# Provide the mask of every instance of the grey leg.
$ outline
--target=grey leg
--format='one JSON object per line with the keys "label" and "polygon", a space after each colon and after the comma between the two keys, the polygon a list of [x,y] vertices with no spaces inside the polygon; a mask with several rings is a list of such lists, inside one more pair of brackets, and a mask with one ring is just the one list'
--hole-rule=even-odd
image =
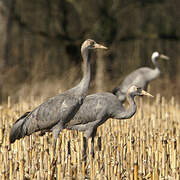
{"label": "grey leg", "polygon": [[83,137],[83,159],[81,160],[86,161],[87,153],[86,152],[88,143],[88,139],[85,137]]}
{"label": "grey leg", "polygon": [[62,130],[63,129],[61,125],[57,125],[54,129],[53,127],[53,132],[52,130],[54,139],[53,147],[54,151],[54,155],[56,155],[56,145],[57,139],[59,135]]}
{"label": "grey leg", "polygon": [[92,140],[91,138],[91,153],[94,158],[94,137],[96,136],[97,128],[98,127],[94,127],[94,128],[86,130],[85,132],[85,136],[84,139],[85,139],[84,143],[85,141],[84,146],[84,153],[86,156],[87,144],[88,140],[91,136]]}
{"label": "grey leg", "polygon": [[94,128],[92,133],[91,136],[92,140],[91,138],[91,153],[94,159],[94,153],[95,155],[94,150],[94,137],[96,136],[97,128]]}
{"label": "grey leg", "polygon": [[57,161],[56,150],[56,145],[57,139],[62,129],[62,126],[58,125],[60,126],[56,125],[53,129],[53,131],[52,129],[54,139],[53,148],[54,156],[51,163],[51,169],[53,166],[54,168]]}

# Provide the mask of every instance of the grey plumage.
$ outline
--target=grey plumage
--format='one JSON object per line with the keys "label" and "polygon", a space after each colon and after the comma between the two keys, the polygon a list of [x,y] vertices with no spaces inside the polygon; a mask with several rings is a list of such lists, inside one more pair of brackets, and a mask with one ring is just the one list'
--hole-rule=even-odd
{"label": "grey plumage", "polygon": [[26,113],[16,121],[13,125],[11,129],[10,136],[10,143],[14,143],[16,139],[24,138],[22,137],[30,135],[33,133],[39,131],[45,132],[52,131],[54,138],[54,149],[56,146],[56,141],[59,134],[64,127],[67,122],[71,120],[78,110],[82,104],[84,99],[87,94],[90,82],[90,62],[88,57],[89,53],[89,49],[97,49],[95,48],[108,49],[101,45],[96,43],[94,40],[88,39],[82,44],[81,48],[81,52],[83,59],[83,77],[79,84],[73,88],[66,91],[56,96],[49,99],[36,108],[32,112]]}
{"label": "grey plumage", "polygon": [[126,77],[125,78],[120,85],[112,90],[112,93],[119,97],[119,100],[123,103],[126,99],[126,95],[127,91],[130,86],[135,85],[142,88],[142,89],[147,90],[147,85],[148,87],[149,82],[155,79],[160,75],[160,71],[159,64],[157,60],[160,59],[169,59],[168,57],[162,54],[157,53],[159,52],[154,52],[151,57],[152,61],[155,66],[155,69],[152,69],[147,67],[143,67],[136,70],[131,73]]}
{"label": "grey plumage", "polygon": [[11,143],[15,142],[16,139],[20,139],[21,138],[21,134],[22,130],[21,128],[24,121],[24,118],[31,112],[27,112],[25,113],[19,118],[18,118],[14,124],[14,126],[11,130],[11,133],[10,138],[11,136],[10,141]]}
{"label": "grey plumage", "polygon": [[73,119],[68,122],[65,126],[66,129],[73,129],[81,131],[84,131],[84,135],[87,139],[92,136],[92,142],[94,142],[94,136],[96,135],[97,127],[104,123],[107,119],[111,118],[120,119],[126,119],[130,118],[135,114],[136,110],[136,104],[134,100],[135,95],[136,96],[144,95],[153,96],[143,90],[142,89],[135,86],[131,86],[128,90],[127,95],[128,100],[130,104],[128,109],[125,109],[122,105],[122,104],[116,96],[111,93],[106,92],[93,94],[86,97],[83,104],[73,118]]}

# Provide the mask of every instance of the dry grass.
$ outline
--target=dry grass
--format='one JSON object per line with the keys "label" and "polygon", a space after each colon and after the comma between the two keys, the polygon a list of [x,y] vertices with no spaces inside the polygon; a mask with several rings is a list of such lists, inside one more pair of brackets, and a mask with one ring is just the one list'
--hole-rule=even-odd
{"label": "dry grass", "polygon": [[[71,131],[63,130],[58,140],[57,149],[57,162],[52,166],[53,153],[52,148],[52,135],[49,133],[40,138],[37,133],[15,142],[11,147],[11,151],[8,151],[9,135],[10,129],[14,121],[27,110],[30,110],[43,101],[31,98],[27,103],[21,101],[17,104],[10,104],[10,101],[1,107],[0,112],[0,163],[0,180],[6,179],[10,180],[36,179],[58,179],[56,180],[65,179],[112,179],[151,179],[156,180],[165,179],[180,180],[180,174],[180,106],[173,98],[168,102],[163,98],[158,96],[151,102],[145,98],[141,99],[138,103],[138,110],[135,116],[128,120],[120,121],[111,119],[98,128],[98,132],[95,141],[95,158],[93,159],[88,151],[87,162],[82,161],[83,133],[75,131]],[[98,144],[101,140],[101,150]]]}

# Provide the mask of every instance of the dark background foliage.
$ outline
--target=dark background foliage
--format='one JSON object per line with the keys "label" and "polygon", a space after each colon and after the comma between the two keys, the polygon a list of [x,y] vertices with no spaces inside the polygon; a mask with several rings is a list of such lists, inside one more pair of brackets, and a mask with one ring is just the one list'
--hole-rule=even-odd
{"label": "dark background foliage", "polygon": [[80,66],[81,62],[80,47],[82,42],[87,38],[91,38],[109,47],[108,52],[102,52],[92,53],[92,80],[90,93],[103,90],[110,90],[121,82],[124,77],[133,70],[142,66],[154,67],[150,59],[153,52],[156,51],[167,55],[172,59],[168,62],[160,61],[162,71],[162,75],[152,83],[150,91],[155,94],[160,93],[164,96],[171,97],[172,95],[180,99],[179,89],[180,85],[179,73],[180,63],[180,0],[174,0],[92,0],[32,0],[28,1],[20,0],[0,0],[0,69],[1,73],[0,80],[0,88],[1,100],[6,100],[7,96],[9,95],[15,98],[20,96],[27,97],[30,95],[40,96],[39,95],[51,96],[58,92],[71,87],[78,83],[81,77],[81,71]]}

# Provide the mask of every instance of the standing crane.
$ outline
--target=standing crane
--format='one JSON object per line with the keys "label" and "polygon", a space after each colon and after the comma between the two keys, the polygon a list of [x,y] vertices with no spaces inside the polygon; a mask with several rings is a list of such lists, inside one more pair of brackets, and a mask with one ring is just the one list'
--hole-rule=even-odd
{"label": "standing crane", "polygon": [[112,93],[116,95],[122,103],[124,103],[126,99],[126,94],[130,86],[135,85],[142,88],[143,90],[147,90],[147,87],[150,82],[151,81],[155,79],[160,75],[160,71],[159,64],[157,60],[160,59],[169,60],[169,57],[166,56],[162,54],[157,53],[159,52],[154,52],[151,57],[152,61],[155,66],[155,69],[152,69],[148,67],[143,67],[136,70],[132,72],[126,77],[125,78],[120,85],[112,90]]}
{"label": "standing crane", "polygon": [[84,99],[87,94],[88,89],[90,84],[90,73],[91,67],[90,69],[89,49],[106,49],[108,48],[95,42],[94,40],[88,39],[82,44],[81,48],[81,52],[83,60],[83,77],[79,84],[72,88],[68,90],[49,99],[40,105],[30,112],[26,113],[17,120],[13,125],[11,129],[10,136],[10,143],[14,143],[18,139],[28,136],[35,132],[40,131],[47,132],[52,131],[54,139],[53,147],[54,145],[54,152],[56,148],[56,142],[59,135],[66,123],[70,121],[76,113],[82,104]]}
{"label": "standing crane", "polygon": [[86,97],[82,106],[81,106],[76,114],[65,126],[66,129],[84,131],[85,143],[85,147],[84,154],[86,151],[88,138],[92,137],[92,148],[90,149],[94,150],[94,138],[96,134],[97,128],[99,126],[104,123],[107,119],[111,118],[120,119],[118,120],[124,119],[128,119],[132,117],[136,112],[136,106],[135,99],[134,101],[135,96],[140,96],[144,95],[153,97],[152,95],[143,90],[143,89],[133,85],[128,90],[126,95],[129,103],[129,108],[125,109],[120,101],[116,96],[111,93],[108,92],[98,93],[86,96]]}

